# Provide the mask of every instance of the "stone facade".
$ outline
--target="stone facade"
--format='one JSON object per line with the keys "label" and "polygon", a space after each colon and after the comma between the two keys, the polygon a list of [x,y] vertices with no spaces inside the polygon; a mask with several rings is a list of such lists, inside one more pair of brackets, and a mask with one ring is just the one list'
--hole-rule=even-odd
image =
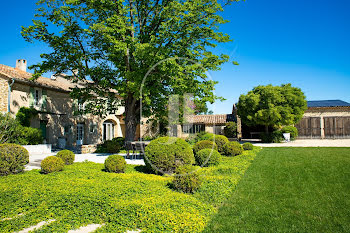
{"label": "stone facade", "polygon": [[4,113],[5,112],[7,112],[8,102],[8,82],[6,78],[0,73],[0,106],[0,111]]}
{"label": "stone facade", "polygon": [[[21,70],[2,65],[0,65],[0,109],[3,113],[8,111],[8,86],[9,80],[15,79],[10,96],[10,112],[14,117],[21,107],[33,107],[38,111],[38,115],[31,120],[31,127],[43,129],[42,130],[45,135],[45,142],[57,148],[79,149],[83,152],[93,152],[92,150],[105,139],[111,139],[115,137],[123,137],[125,134],[125,127],[123,119],[124,106],[117,111],[117,115],[109,115],[105,117],[94,116],[90,114],[80,115],[75,114],[78,107],[77,100],[73,100],[70,96],[70,88],[72,84],[64,78],[52,79],[40,77],[36,82],[30,81],[31,74]],[[107,132],[106,122],[108,122],[108,132]],[[78,145],[82,142],[82,146]]]}

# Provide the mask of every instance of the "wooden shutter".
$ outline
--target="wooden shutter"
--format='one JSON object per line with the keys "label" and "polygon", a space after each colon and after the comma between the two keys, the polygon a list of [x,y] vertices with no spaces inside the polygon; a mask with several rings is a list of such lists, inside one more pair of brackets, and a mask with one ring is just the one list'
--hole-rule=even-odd
{"label": "wooden shutter", "polygon": [[43,89],[42,92],[42,108],[43,110],[47,110],[47,90]]}
{"label": "wooden shutter", "polygon": [[29,100],[29,105],[30,107],[34,107],[34,99],[35,91],[33,87],[30,87]]}

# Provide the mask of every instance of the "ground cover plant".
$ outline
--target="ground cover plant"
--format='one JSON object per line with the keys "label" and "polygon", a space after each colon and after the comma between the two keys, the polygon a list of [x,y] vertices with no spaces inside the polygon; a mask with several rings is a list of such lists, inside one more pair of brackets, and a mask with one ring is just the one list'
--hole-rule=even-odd
{"label": "ground cover plant", "polygon": [[350,174],[349,170],[350,164],[350,148],[265,148],[259,154],[231,196],[207,226],[204,232],[333,232],[350,232]]}
{"label": "ground cover plant", "polygon": [[57,220],[42,227],[34,232],[63,232],[92,223],[102,223],[106,224],[95,232],[123,232],[134,229],[141,229],[145,232],[201,232],[212,216],[216,213],[219,206],[225,201],[235,188],[238,182],[254,158],[257,151],[247,151],[243,154],[235,157],[224,157],[219,165],[200,169],[198,173],[201,178],[201,187],[193,194],[186,194],[175,190],[170,187],[173,177],[143,173],[144,166],[127,165],[125,173],[109,173],[104,171],[104,165],[90,162],[76,163],[65,167],[63,171],[42,175],[38,169],[19,174],[0,177],[0,220],[20,214],[25,214],[11,220],[0,221],[0,232],[14,232],[36,224],[41,221],[49,219]]}

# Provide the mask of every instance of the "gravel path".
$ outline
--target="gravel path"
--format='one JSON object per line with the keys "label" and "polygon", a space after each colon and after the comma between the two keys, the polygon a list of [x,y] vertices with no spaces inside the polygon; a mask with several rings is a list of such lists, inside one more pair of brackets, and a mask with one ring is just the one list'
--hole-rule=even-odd
{"label": "gravel path", "polygon": [[[75,157],[75,161],[73,162],[78,162],[89,161],[97,163],[101,163],[103,164],[106,159],[110,154],[104,154],[94,153],[92,154],[76,154]],[[25,170],[40,169],[41,169],[40,165],[42,160],[47,157],[53,155],[57,154],[55,153],[50,153],[52,154],[36,155],[30,155],[29,158],[29,163],[25,166]],[[145,165],[144,160],[142,159],[125,159],[127,163],[127,164],[138,165]],[[119,154],[125,157],[126,157],[126,154]]]}
{"label": "gravel path", "polygon": [[255,146],[266,147],[350,147],[350,139],[334,139],[336,140],[328,139],[307,139],[303,140],[297,140],[289,142],[277,143],[264,143],[256,142],[248,140],[243,140],[243,142],[249,141],[255,145]]}

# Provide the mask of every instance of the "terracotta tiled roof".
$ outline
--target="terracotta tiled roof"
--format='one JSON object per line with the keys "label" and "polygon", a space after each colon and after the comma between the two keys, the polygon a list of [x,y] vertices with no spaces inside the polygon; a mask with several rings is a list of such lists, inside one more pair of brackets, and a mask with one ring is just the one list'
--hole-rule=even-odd
{"label": "terracotta tiled roof", "polygon": [[0,73],[8,77],[9,78],[14,78],[14,79],[19,81],[24,82],[30,85],[36,85],[51,88],[62,91],[70,91],[74,86],[74,84],[69,82],[61,82],[57,80],[49,79],[51,78],[40,77],[34,81],[31,80],[33,74],[28,72],[23,71],[19,69],[0,64]]}
{"label": "terracotta tiled roof", "polygon": [[205,124],[225,124],[225,123],[230,121],[234,121],[234,115],[230,114],[216,114],[214,115],[194,115],[188,116],[186,117],[186,121],[190,123]]}

